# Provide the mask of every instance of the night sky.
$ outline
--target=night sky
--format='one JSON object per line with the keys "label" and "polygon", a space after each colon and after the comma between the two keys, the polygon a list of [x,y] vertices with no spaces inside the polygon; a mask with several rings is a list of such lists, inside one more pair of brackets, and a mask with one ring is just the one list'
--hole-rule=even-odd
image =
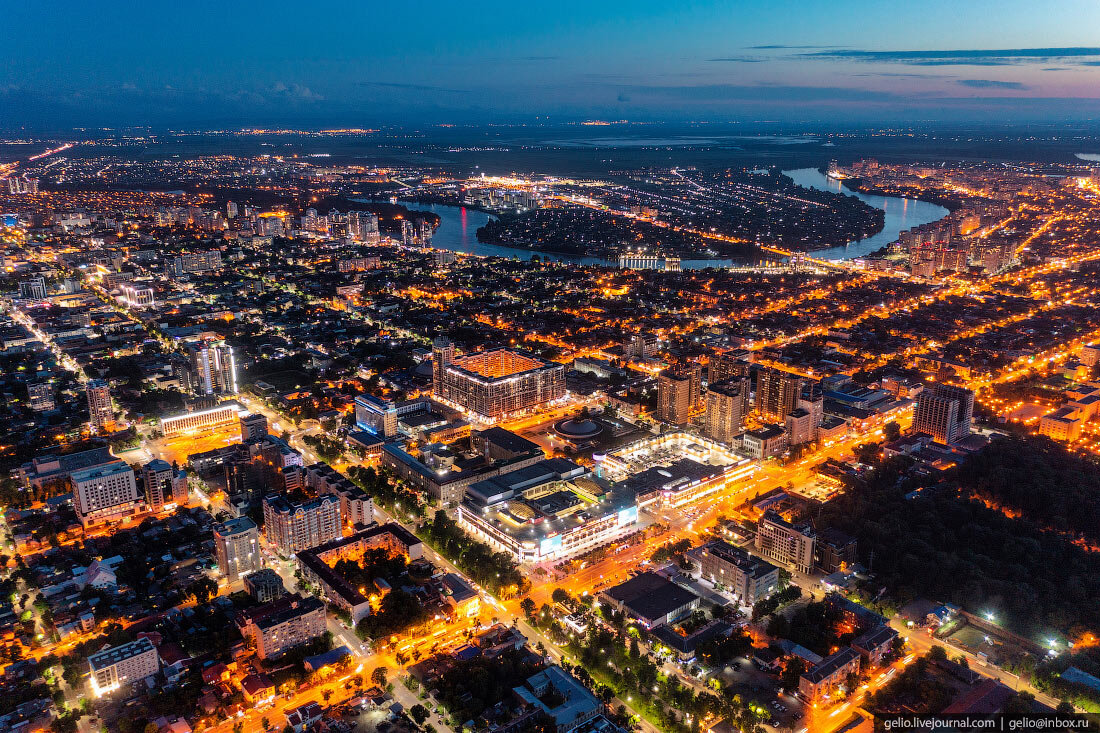
{"label": "night sky", "polygon": [[1095,119],[1100,113],[1100,1],[1039,2],[968,0],[906,2],[647,2],[392,2],[132,2],[6,2],[0,29],[0,128],[54,129],[76,126],[214,126],[275,125],[319,127],[456,122],[570,121],[587,118],[682,121],[1010,121]]}

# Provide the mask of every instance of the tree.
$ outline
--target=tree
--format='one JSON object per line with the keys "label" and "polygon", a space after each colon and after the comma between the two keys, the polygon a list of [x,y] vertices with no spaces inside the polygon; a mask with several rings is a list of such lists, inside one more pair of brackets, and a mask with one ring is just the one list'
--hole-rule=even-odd
{"label": "tree", "polygon": [[535,601],[526,596],[520,603],[521,610],[524,612],[525,616],[529,619],[533,617],[536,607]]}
{"label": "tree", "polygon": [[374,684],[380,687],[384,687],[388,671],[386,667],[381,666],[374,669],[371,674],[371,679]]}
{"label": "tree", "polygon": [[272,725],[269,719],[265,715],[261,720],[261,726],[264,731],[269,731],[272,729]]}
{"label": "tree", "polygon": [[1072,715],[1075,713],[1075,708],[1073,704],[1063,699],[1056,708],[1056,713],[1061,716]]}
{"label": "tree", "polygon": [[571,600],[570,594],[565,590],[561,588],[555,588],[550,596],[555,604],[564,604]]}
{"label": "tree", "polygon": [[233,733],[243,733],[243,725],[244,725],[242,721],[238,721],[233,724],[232,729]]}
{"label": "tree", "polygon": [[416,704],[410,708],[409,712],[410,716],[418,726],[422,726],[429,716],[429,712],[425,706],[421,704]]}
{"label": "tree", "polygon": [[800,677],[805,671],[805,665],[803,661],[800,657],[795,656],[787,662],[780,677],[780,682],[783,689],[789,693],[798,689]]}
{"label": "tree", "polygon": [[331,689],[325,689],[322,693],[322,697],[326,705],[333,694]]}
{"label": "tree", "polygon": [[885,424],[883,430],[884,438],[889,442],[897,441],[901,436],[901,429],[899,424],[895,421],[890,421]]}

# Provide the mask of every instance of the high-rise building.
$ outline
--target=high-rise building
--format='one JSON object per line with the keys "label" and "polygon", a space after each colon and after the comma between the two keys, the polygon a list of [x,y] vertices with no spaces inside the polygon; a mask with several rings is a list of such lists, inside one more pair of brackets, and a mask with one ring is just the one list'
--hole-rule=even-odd
{"label": "high-rise building", "polygon": [[751,365],[748,352],[717,352],[711,356],[708,366],[708,384],[715,384],[735,379],[749,379]]}
{"label": "high-rise building", "polygon": [[219,570],[231,583],[236,582],[240,577],[260,569],[262,564],[259,542],[259,531],[255,523],[247,517],[240,517],[218,524],[214,528],[215,553]]}
{"label": "high-rise building", "polygon": [[77,515],[85,527],[109,521],[117,521],[136,513],[139,498],[134,471],[123,461],[120,460],[71,472],[69,478]]}
{"label": "high-rise building", "polygon": [[339,497],[332,495],[323,495],[302,504],[293,504],[283,496],[267,497],[263,500],[264,520],[264,536],[283,555],[288,557],[302,550],[309,549],[340,538],[342,534],[342,522]]}
{"label": "high-rise building", "polygon": [[807,444],[816,440],[816,426],[812,423],[813,417],[808,410],[801,408],[796,408],[786,415],[785,427],[788,437],[789,445],[794,446]]}
{"label": "high-rise building", "polygon": [[755,542],[756,549],[764,556],[790,566],[803,573],[810,573],[813,567],[816,532],[807,525],[795,525],[788,522],[773,511],[766,511],[758,524]]}
{"label": "high-rise building", "polygon": [[965,388],[944,384],[937,384],[926,389],[918,396],[913,425],[914,431],[930,434],[936,442],[947,444],[953,443],[970,434],[973,410],[974,392]]}
{"label": "high-rise building", "polygon": [[801,392],[803,380],[801,376],[777,369],[765,368],[759,372],[758,376],[756,396],[756,412],[767,422],[783,422],[787,414],[792,411]]}
{"label": "high-rise building", "polygon": [[656,335],[650,334],[632,334],[624,340],[622,347],[622,354],[625,359],[643,359],[648,358],[657,353],[660,345],[659,339]]}
{"label": "high-rise building", "polygon": [[262,606],[254,607],[238,613],[236,623],[243,636],[251,639],[255,644],[257,656],[262,659],[270,659],[280,656],[288,650],[311,641],[325,632],[326,624],[325,602],[313,596],[303,597],[297,594],[289,594]]}
{"label": "high-rise building", "polygon": [[165,505],[174,501],[173,492],[173,481],[176,473],[171,464],[161,459],[156,459],[142,467],[143,479],[147,505],[152,512],[160,512]]}
{"label": "high-rise building", "polygon": [[189,356],[191,369],[195,377],[194,388],[199,395],[216,395],[227,394],[234,395],[238,393],[236,363],[232,347],[225,343],[208,340],[203,340],[198,342],[187,344],[186,348]]}
{"label": "high-rise building", "polygon": [[237,217],[238,213],[238,207],[236,203],[232,201],[228,201],[226,206],[227,212],[227,219],[233,219]]}
{"label": "high-rise building", "polygon": [[268,420],[263,414],[253,413],[240,418],[241,439],[243,443],[246,443],[266,438],[268,434]]}
{"label": "high-rise building", "polygon": [[89,381],[86,385],[86,394],[89,408],[90,424],[92,432],[105,432],[113,429],[115,417],[110,394],[109,384],[104,380],[95,379]]}
{"label": "high-rise building", "polygon": [[689,422],[692,405],[692,376],[678,373],[672,370],[664,370],[658,376],[658,387],[657,416],[658,420],[675,425],[685,425]]}
{"label": "high-rise building", "polygon": [[354,211],[348,213],[348,226],[349,234],[354,241],[370,244],[377,244],[380,238],[378,222],[378,218],[375,214],[368,212]]}
{"label": "high-rise building", "polygon": [[745,397],[744,392],[748,389],[746,380],[732,380],[710,385],[707,393],[706,402],[704,435],[721,443],[730,444],[743,431]]}
{"label": "high-rise building", "polygon": [[36,382],[28,385],[28,390],[29,404],[32,410],[40,412],[52,410],[56,407],[54,396],[53,385],[49,382]]}
{"label": "high-rise building", "polygon": [[437,395],[442,392],[443,374],[446,368],[454,361],[455,353],[454,347],[450,340],[444,336],[439,336],[433,340],[432,351],[433,379],[433,393]]}
{"label": "high-rise building", "polygon": [[19,282],[19,290],[20,298],[35,300],[43,300],[46,296],[46,282],[44,278],[40,276],[35,276]]}

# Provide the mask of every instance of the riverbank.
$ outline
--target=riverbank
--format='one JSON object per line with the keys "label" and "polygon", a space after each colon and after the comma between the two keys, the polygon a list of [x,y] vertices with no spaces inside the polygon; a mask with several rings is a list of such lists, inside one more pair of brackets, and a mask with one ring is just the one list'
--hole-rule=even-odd
{"label": "riverbank", "polygon": [[[842,186],[855,193],[862,193],[867,195],[883,197],[896,197],[895,193],[864,184],[861,178],[848,178],[841,181]],[[950,214],[964,207],[962,200],[946,197],[922,193],[921,199],[912,199],[918,200],[946,208]]]}
{"label": "riverbank", "polygon": [[854,189],[846,189],[841,181],[827,178],[818,168],[804,168],[782,171],[796,183],[805,188],[830,191],[852,196],[884,212],[884,226],[880,232],[869,237],[852,241],[838,247],[819,248],[812,251],[815,257],[828,260],[845,260],[868,256],[897,240],[900,232],[918,226],[940,220],[951,212],[947,208],[936,203],[922,200],[867,193]]}

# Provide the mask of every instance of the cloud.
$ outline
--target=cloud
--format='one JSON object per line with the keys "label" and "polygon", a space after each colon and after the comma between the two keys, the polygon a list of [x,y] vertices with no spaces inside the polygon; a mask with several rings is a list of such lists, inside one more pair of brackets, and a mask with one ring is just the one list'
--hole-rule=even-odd
{"label": "cloud", "polygon": [[930,74],[920,73],[882,72],[867,72],[861,73],[850,74],[854,77],[875,77],[898,78],[923,79],[946,79],[953,78],[949,75]]}
{"label": "cloud", "polygon": [[742,56],[740,57],[722,57],[707,59],[710,62],[721,62],[744,63],[760,63],[764,61],[764,59],[751,57]]}
{"label": "cloud", "polygon": [[629,92],[637,96],[643,96],[653,99],[676,100],[688,102],[771,102],[780,103],[803,102],[876,102],[888,101],[896,97],[891,92],[845,87],[816,87],[812,86],[767,84],[755,85],[710,84],[706,85],[665,86],[638,86],[629,88]]}
{"label": "cloud", "polygon": [[552,55],[533,55],[529,56],[522,56],[515,60],[522,61],[536,62],[547,61],[551,61],[560,60],[562,56]]}
{"label": "cloud", "polygon": [[624,93],[620,93],[617,97],[617,102],[624,103],[631,101],[631,97]]}
{"label": "cloud", "polygon": [[773,44],[765,44],[746,47],[753,50],[792,50],[811,49],[834,48],[838,48],[837,46],[823,45],[795,45]]}
{"label": "cloud", "polygon": [[315,102],[324,100],[323,96],[314,92],[308,87],[295,83],[287,84],[283,82],[277,82],[271,87],[270,91],[275,97],[291,101],[302,102]]}
{"label": "cloud", "polygon": [[[819,59],[841,59],[858,61],[898,63],[922,66],[968,65],[975,66],[989,66],[1010,65],[1066,59],[1077,59],[1093,57],[1100,57],[1100,47],[1051,47],[1047,48],[1012,49],[989,49],[878,51],[850,49],[820,51],[798,54],[802,58]],[[1100,61],[1084,61],[1085,65],[1100,65]]]}
{"label": "cloud", "polygon": [[1028,88],[1020,82],[991,80],[983,79],[963,79],[955,81],[957,84],[971,88],[986,89],[1002,89],[1023,90]]}
{"label": "cloud", "polygon": [[375,82],[361,82],[361,85],[418,91],[428,91],[467,94],[473,91],[464,89],[453,89],[430,85],[403,83]]}

